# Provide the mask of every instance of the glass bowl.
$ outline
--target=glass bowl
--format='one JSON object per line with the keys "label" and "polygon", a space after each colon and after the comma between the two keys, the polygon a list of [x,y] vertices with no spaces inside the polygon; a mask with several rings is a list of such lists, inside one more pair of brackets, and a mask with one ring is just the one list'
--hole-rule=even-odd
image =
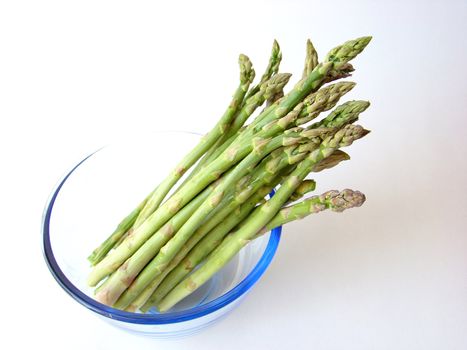
{"label": "glass bowl", "polygon": [[156,186],[183,155],[199,141],[200,135],[184,132],[159,132],[140,139],[125,139],[104,147],[83,159],[66,174],[53,191],[45,207],[42,228],[44,257],[52,274],[64,290],[75,300],[112,324],[132,332],[162,338],[184,336],[202,329],[218,320],[236,307],[269,266],[280,241],[281,226],[250,243],[231,261],[207,283],[168,312],[160,314],[153,308],[146,314],[121,311],[100,303],[93,299],[93,288],[87,287],[86,280],[90,267],[86,259],[90,252],[112,232],[118,220],[128,213]]}

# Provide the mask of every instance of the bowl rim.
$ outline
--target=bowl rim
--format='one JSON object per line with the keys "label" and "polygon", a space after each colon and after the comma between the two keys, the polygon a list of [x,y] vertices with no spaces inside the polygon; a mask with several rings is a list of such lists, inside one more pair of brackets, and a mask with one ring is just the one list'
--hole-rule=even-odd
{"label": "bowl rim", "polygon": [[79,290],[66,276],[60,268],[54,256],[50,238],[50,223],[52,212],[56,199],[59,194],[61,189],[71,175],[86,161],[106,146],[91,153],[79,162],[67,173],[62,178],[53,190],[46,203],[43,214],[41,227],[43,256],[50,271],[57,282],[71,297],[87,308],[101,315],[111,319],[134,324],[169,324],[190,321],[210,314],[224,307],[243,296],[259,279],[263,275],[273,258],[279,244],[282,230],[281,226],[271,230],[269,240],[263,254],[258,262],[252,270],[240,283],[223,295],[205,304],[194,307],[192,309],[174,312],[169,312],[161,314],[144,314],[128,312],[116,309],[100,303]]}

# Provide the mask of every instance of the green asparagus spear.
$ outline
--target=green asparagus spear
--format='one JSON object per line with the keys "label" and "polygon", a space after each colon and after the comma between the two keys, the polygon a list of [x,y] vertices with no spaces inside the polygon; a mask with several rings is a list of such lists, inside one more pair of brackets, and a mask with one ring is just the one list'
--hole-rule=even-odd
{"label": "green asparagus spear", "polygon": [[171,271],[154,292],[144,309],[145,309],[157,303],[200,263],[203,259],[217,247],[225,236],[236,226],[247,217],[258,203],[273,188],[266,186],[239,208],[223,222],[217,226],[197,244],[175,268]]}
{"label": "green asparagus spear", "polygon": [[149,199],[135,222],[135,227],[140,226],[142,222],[148,218],[160,204],[173,186],[194,163],[226,132],[235,114],[242,102],[248,88],[254,77],[254,71],[251,63],[248,57],[244,55],[240,55],[239,59],[240,71],[240,84],[234,94],[232,101],[222,117],[210,132],[208,132],[194,148],[190,151],[167,177],[162,181]]}
{"label": "green asparagus spear", "polygon": [[[184,246],[193,246],[198,241],[215,226],[223,220],[239,206],[247,200],[265,184],[273,182],[280,172],[286,167],[302,160],[306,155],[309,150],[303,147],[287,146],[278,149],[272,152],[269,157],[265,158],[261,164],[255,168],[252,174],[248,176],[248,180],[241,180],[243,183],[249,181],[247,186],[241,186],[233,198],[227,199],[228,205],[219,211],[197,229],[185,244]],[[145,293],[143,289],[155,289],[158,282],[153,282],[171,266],[173,260],[177,260],[183,250],[187,250],[182,247],[177,254],[165,269],[160,271],[160,263],[157,257],[145,267],[125,292],[120,297],[113,307],[124,309],[141,293]]]}
{"label": "green asparagus spear", "polygon": [[309,75],[318,64],[318,55],[311,41],[308,38],[307,43],[306,52],[305,65],[302,76],[302,78],[304,78]]}
{"label": "green asparagus spear", "polygon": [[365,199],[364,194],[358,191],[354,191],[349,189],[346,189],[340,192],[335,190],[328,191],[318,196],[314,196],[296,204],[281,209],[271,221],[253,237],[256,238],[274,228],[296,220],[301,219],[311,214],[317,213],[324,210],[329,209],[336,212],[341,212],[347,209],[355,207],[359,207],[364,203]]}
{"label": "green asparagus spear", "polygon": [[283,116],[308,95],[316,90],[325,82],[330,72],[341,69],[347,66],[349,61],[356,57],[366,46],[370,41],[372,37],[363,37],[348,41],[343,44],[336,47],[330,51],[323,62],[318,64],[308,76],[299,81],[291,91],[279,101],[281,102],[273,105],[263,113],[257,117],[253,123],[248,127],[254,131],[260,130],[265,125],[275,119]]}
{"label": "green asparagus spear", "polygon": [[330,127],[328,128],[340,127],[348,123],[352,123],[358,120],[359,114],[366,110],[370,104],[368,101],[363,101],[357,100],[355,101],[349,101],[336,107],[326,118],[309,126],[308,129],[311,129],[323,127]]}
{"label": "green asparagus spear", "polygon": [[235,117],[227,132],[221,136],[200,161],[181,186],[185,186],[193,176],[198,173],[200,169],[204,167],[206,163],[210,162],[219,156],[224,150],[228,148],[235,139],[239,130],[256,109],[263,104],[265,100],[270,99],[282,90],[289,80],[292,74],[284,73],[274,75],[271,79],[260,84],[259,90],[253,95],[245,99],[244,104]]}
{"label": "green asparagus spear", "polygon": [[282,206],[316,164],[329,155],[337,148],[350,145],[353,141],[369,133],[360,126],[351,125],[346,126],[322,142],[320,148],[310,153],[308,157],[299,163],[297,167],[268,202],[262,205],[255,210],[235,233],[226,238],[213,254],[209,256],[204,265],[194,272],[180,283],[166,295],[159,304],[159,311],[164,312],[171,308],[173,305],[191,293],[202,285],[227,263],[240,249],[247,244],[252,237],[275,216]]}
{"label": "green asparagus spear", "polygon": [[142,209],[146,203],[149,197],[149,196],[141,202],[134,210],[121,221],[115,230],[100,246],[96,248],[88,258],[91,265],[95,265],[101,261],[108,253],[111,249],[118,245],[119,242],[131,229],[135,222]]}
{"label": "green asparagus spear", "polygon": [[105,300],[113,294],[112,285],[121,279],[126,278],[131,278],[134,267],[140,264],[145,264],[151,257],[148,258],[147,254],[142,254],[145,252],[152,256],[156,255],[160,249],[188,219],[198,207],[209,195],[217,184],[214,184],[207,188],[190,202],[175,215],[159,230],[157,235],[154,235],[144,243],[140,250],[136,251],[127,261],[114,272],[109,277],[96,291],[95,295],[97,300]]}
{"label": "green asparagus spear", "polygon": [[[224,178],[220,182],[209,196],[180,228],[177,232],[159,251],[155,258],[154,277],[163,271],[180,248],[190,237],[193,232],[199,227],[207,215],[216,208],[219,209],[226,190],[242,177],[263,158],[277,148],[300,142],[307,140],[299,134],[294,135],[288,134],[286,135],[280,135],[270,141],[262,139],[257,141],[254,151],[244,159]],[[136,261],[130,268],[125,264],[120,277],[106,283],[106,288],[95,297],[101,302],[108,305],[113,305],[138,274],[144,267],[148,260]],[[139,251],[139,255],[147,257],[148,255],[142,247]],[[151,282],[149,280],[147,284],[142,286],[138,294]],[[131,258],[129,261],[134,262]]]}
{"label": "green asparagus spear", "polygon": [[280,63],[282,59],[282,54],[280,50],[280,46],[276,40],[274,40],[269,61],[268,65],[258,84],[250,89],[247,94],[247,98],[252,96],[256,94],[261,88],[264,83],[268,80],[275,74],[278,72]]}
{"label": "green asparagus spear", "polygon": [[351,90],[356,84],[352,82],[341,82],[329,85],[322,88],[316,92],[311,94],[304,99],[304,107],[300,114],[300,115],[296,122],[296,125],[302,125],[310,121],[318,116],[322,112],[329,110],[335,106],[341,97]]}

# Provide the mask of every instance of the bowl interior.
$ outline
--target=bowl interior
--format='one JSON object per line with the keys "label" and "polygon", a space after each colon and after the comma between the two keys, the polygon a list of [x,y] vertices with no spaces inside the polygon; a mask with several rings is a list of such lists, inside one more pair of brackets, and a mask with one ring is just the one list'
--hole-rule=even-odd
{"label": "bowl interior", "polygon": [[[94,289],[87,286],[86,281],[90,268],[86,259],[90,252],[112,232],[119,220],[127,214],[156,186],[183,155],[199,141],[199,135],[179,132],[161,132],[145,138],[131,140],[126,139],[103,148],[92,155],[80,164],[62,184],[50,209],[49,235],[51,252],[59,268],[68,281],[78,290],[88,297],[92,298]],[[172,313],[178,313],[211,303],[237,286],[250,274],[262,259],[271,242],[268,234],[248,245],[226,266],[201,288],[173,308]],[[157,310],[153,309],[149,313],[156,314]]]}

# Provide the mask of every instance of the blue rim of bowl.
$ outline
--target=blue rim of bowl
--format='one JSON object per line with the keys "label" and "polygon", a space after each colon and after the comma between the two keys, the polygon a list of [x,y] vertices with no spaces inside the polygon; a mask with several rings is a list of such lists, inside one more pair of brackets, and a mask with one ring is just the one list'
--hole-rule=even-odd
{"label": "blue rim of bowl", "polygon": [[52,193],[47,203],[43,214],[42,227],[42,242],[43,254],[49,269],[52,274],[61,287],[74,299],[89,309],[103,316],[119,321],[136,324],[169,324],[193,320],[210,314],[220,309],[234,301],[246,293],[258,280],[263,274],[271,262],[275,254],[281,237],[282,227],[278,227],[272,230],[266,247],[264,253],[254,268],[238,285],[222,296],[207,303],[188,310],[158,314],[145,314],[133,313],[119,310],[100,303],[85,294],[72,284],[59,267],[52,250],[50,238],[50,221],[54,204],[57,197],[62,187],[73,172],[88,159],[99,151],[99,149],[86,157],[71,169],[63,178]]}

